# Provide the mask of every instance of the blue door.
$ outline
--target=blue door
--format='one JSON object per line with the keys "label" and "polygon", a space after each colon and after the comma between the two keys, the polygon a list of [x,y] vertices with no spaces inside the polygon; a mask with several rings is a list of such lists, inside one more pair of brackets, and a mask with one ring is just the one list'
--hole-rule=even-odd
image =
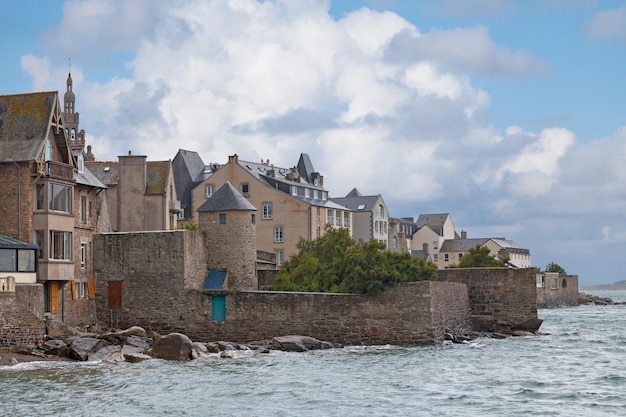
{"label": "blue door", "polygon": [[225,321],[226,315],[226,311],[225,296],[213,295],[212,298],[212,315],[213,321],[218,322]]}

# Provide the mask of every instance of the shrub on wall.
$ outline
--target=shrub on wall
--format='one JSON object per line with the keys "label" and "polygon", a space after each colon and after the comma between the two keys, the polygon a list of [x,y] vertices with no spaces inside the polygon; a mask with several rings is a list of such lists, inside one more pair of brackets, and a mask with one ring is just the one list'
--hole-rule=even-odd
{"label": "shrub on wall", "polygon": [[335,229],[328,227],[324,236],[312,241],[301,239],[297,246],[299,253],[283,264],[272,286],[273,290],[316,292],[333,292],[367,294],[378,294],[386,287],[402,282],[410,282],[436,279],[436,266],[422,258],[412,256],[408,253],[399,253],[385,250],[385,244],[372,240],[364,244],[358,244],[351,238],[347,229]]}

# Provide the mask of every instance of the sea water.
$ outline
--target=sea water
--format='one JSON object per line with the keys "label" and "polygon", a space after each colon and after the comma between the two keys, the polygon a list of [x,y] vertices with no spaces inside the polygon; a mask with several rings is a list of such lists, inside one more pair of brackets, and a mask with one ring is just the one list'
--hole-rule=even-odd
{"label": "sea water", "polygon": [[[540,330],[550,334],[542,336],[514,337],[501,340],[482,338],[466,344],[439,343],[427,346],[396,346],[350,347],[305,353],[272,352],[268,354],[241,353],[232,360],[216,356],[187,362],[172,362],[153,360],[135,364],[125,363],[117,364],[62,362],[25,363],[0,369],[0,416],[362,416],[626,416],[626,305],[608,306],[586,306],[539,310],[538,315],[545,320]],[[593,294],[612,297],[615,301],[626,300],[626,291]]]}

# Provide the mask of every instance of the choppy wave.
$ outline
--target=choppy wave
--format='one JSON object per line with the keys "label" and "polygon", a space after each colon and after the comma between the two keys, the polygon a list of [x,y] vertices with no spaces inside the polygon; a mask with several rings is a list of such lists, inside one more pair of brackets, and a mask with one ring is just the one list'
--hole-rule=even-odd
{"label": "choppy wave", "polygon": [[128,364],[31,362],[0,369],[0,414],[10,416],[50,415],[61,416],[155,416],[164,415],[187,416],[297,416],[303,414],[311,416],[432,416],[502,416],[506,415],[563,416],[581,416],[624,415],[626,408],[626,370],[623,366],[626,350],[626,305],[588,306],[539,311],[539,316],[545,320],[542,328],[549,336],[511,338],[502,340],[480,339],[468,344],[439,344],[417,347],[388,346],[352,347],[303,354],[279,352],[259,355],[248,354],[232,359],[213,357],[183,363],[157,360]]}

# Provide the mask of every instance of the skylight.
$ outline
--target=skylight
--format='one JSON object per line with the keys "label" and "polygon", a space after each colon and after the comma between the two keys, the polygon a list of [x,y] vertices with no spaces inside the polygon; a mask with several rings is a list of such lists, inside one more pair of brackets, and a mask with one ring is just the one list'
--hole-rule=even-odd
{"label": "skylight", "polygon": [[364,210],[365,208],[365,204],[359,204],[357,208],[359,210]]}

